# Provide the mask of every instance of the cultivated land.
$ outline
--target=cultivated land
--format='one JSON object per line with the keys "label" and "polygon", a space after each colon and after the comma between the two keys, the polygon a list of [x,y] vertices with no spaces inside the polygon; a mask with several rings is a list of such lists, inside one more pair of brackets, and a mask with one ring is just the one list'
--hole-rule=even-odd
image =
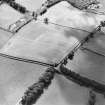
{"label": "cultivated land", "polygon": [[[9,58],[0,57],[0,105],[16,105],[16,104],[23,94],[27,88],[29,86],[38,80],[39,76],[45,71],[47,67],[40,66],[35,64],[31,64],[14,60],[8,59]],[[87,103],[89,95],[89,89],[81,87],[78,85],[65,79],[65,78],[58,75],[56,75],[50,87],[45,92],[35,105],[87,105]],[[56,22],[56,23],[75,27],[79,28],[86,29],[90,32],[95,26],[95,25],[99,23],[99,20],[104,20],[105,16],[101,16],[90,14],[84,14],[66,3],[62,3],[50,9],[50,11],[44,17],[48,16],[52,22]],[[80,73],[82,75],[95,80],[104,84],[105,84],[105,58],[101,56],[91,53],[92,52],[78,50],[78,51],[75,55],[74,60],[69,62],[67,66],[76,72]],[[56,39],[61,37],[58,35],[64,35],[65,40],[69,41],[73,41],[70,38],[74,36],[75,41],[79,40],[88,34],[86,33],[75,31],[70,30],[72,29],[57,27],[59,26],[50,26],[54,29],[58,31],[55,33],[58,37],[56,38],[55,34],[52,39],[53,39],[52,44],[54,43],[55,44],[55,48],[60,49],[64,44],[63,39],[61,39],[59,43],[57,43],[58,39]],[[22,15],[6,5],[2,5],[0,8],[0,26],[7,28],[8,25],[15,22],[18,19],[23,16],[24,15]],[[87,46],[92,49],[105,55],[105,38],[104,33],[98,34],[95,40],[91,40],[90,44],[86,45],[87,48]],[[30,44],[29,49],[31,45],[34,45],[34,35],[33,35],[34,27],[30,28],[30,24],[21,29],[21,30],[14,39],[16,38],[20,38],[22,37],[25,41],[28,37],[31,40],[29,44]],[[36,10],[41,5],[42,1],[40,0],[15,0],[25,6],[30,10]],[[96,105],[103,105],[105,104],[105,100],[103,96],[99,94],[97,94],[97,101]],[[19,43],[18,41],[14,43],[10,42],[9,50],[10,49],[14,46],[16,48],[15,52],[19,47]],[[0,34],[2,33],[6,36],[5,37],[1,37],[0,48],[3,43],[8,39],[5,32],[5,35],[2,31]],[[24,47],[24,42],[23,44],[21,40],[20,45],[20,46],[24,49],[20,49],[17,51],[20,51],[20,55],[21,55],[22,51],[27,49],[27,45],[25,49]],[[53,55],[53,56],[50,55],[46,57],[53,58],[54,54]],[[44,27],[49,29],[50,30],[48,26],[44,25]],[[42,34],[41,32],[37,31],[35,33]],[[23,30],[25,29],[23,28],[27,28],[27,32]],[[59,53],[58,49],[55,54]],[[44,33],[42,27],[41,29],[44,35]],[[6,51],[10,54],[9,51],[11,52],[11,50]],[[46,51],[46,53],[50,53],[47,50]],[[39,30],[41,26],[42,25],[39,25]],[[50,43],[45,40],[46,42],[44,43]],[[30,31],[30,35],[26,35],[29,33]],[[25,32],[25,35],[21,34]],[[21,37],[16,37],[20,35],[21,35]],[[104,1],[102,1],[104,6]],[[102,30],[105,32],[105,29]],[[95,21],[93,17],[95,17]],[[32,54],[35,52],[31,52]],[[5,48],[4,50],[1,51],[5,51]],[[27,51],[26,53],[29,54]],[[43,19],[43,17],[40,18]],[[84,20],[87,19],[87,21]],[[74,23],[75,20],[75,25]],[[23,45],[22,47],[21,44]],[[53,49],[55,52],[54,48]],[[25,51],[24,54],[25,55]]]}

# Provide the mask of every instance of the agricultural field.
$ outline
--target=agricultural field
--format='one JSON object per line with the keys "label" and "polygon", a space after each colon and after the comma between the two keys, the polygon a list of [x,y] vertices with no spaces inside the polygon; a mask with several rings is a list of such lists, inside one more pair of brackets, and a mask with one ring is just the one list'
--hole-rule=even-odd
{"label": "agricultural field", "polygon": [[[75,8],[66,2],[61,2],[48,10],[48,12],[44,15],[39,17],[39,20],[30,22],[16,33],[16,35],[12,35],[10,32],[6,32],[0,29],[0,53],[8,54],[8,55],[28,58],[29,59],[35,59],[49,63],[50,62],[54,62],[58,61],[65,55],[75,47],[75,42],[80,42],[82,38],[83,38],[97,26],[101,21],[105,20],[105,15],[101,15],[79,10]],[[46,66],[42,66],[37,64],[28,63],[11,59],[4,57],[0,56],[0,105],[19,105],[18,102],[24,94],[28,87],[37,81],[40,76],[44,73],[47,68]],[[101,83],[105,85],[105,30],[103,27],[101,32],[97,33],[95,38],[83,46],[86,48],[88,48],[98,53],[94,53],[88,50],[79,49],[74,55],[74,59],[68,62],[67,67],[76,72],[84,76]],[[84,87],[78,85],[73,82],[68,80],[60,75],[56,74],[52,83],[49,88],[45,90],[43,95],[39,98],[35,105],[92,105],[88,103],[89,97],[89,92],[91,89]],[[15,22],[19,19],[25,15],[18,12],[6,4],[0,5],[0,27],[7,29],[9,25]],[[31,11],[36,11],[41,5],[45,0],[16,0],[16,2],[24,6]],[[96,98],[96,103],[93,105],[105,105],[105,97],[101,94],[95,92]],[[100,0],[102,5],[101,9],[98,11],[105,11],[105,4],[104,0]],[[46,16],[53,24],[44,24],[43,21]],[[72,27],[85,30],[88,32],[72,29],[68,27]],[[62,25],[63,27],[55,25],[54,24]]]}

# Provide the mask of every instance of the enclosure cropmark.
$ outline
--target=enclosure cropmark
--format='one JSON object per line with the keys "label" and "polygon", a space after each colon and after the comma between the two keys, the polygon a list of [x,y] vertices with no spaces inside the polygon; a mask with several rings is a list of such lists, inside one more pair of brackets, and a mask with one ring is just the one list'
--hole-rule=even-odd
{"label": "enclosure cropmark", "polygon": [[12,33],[16,33],[23,27],[33,20],[32,14],[30,12],[28,15],[28,13],[23,17],[19,19],[19,20],[14,23],[8,26],[10,27],[8,28],[10,32],[11,31]]}

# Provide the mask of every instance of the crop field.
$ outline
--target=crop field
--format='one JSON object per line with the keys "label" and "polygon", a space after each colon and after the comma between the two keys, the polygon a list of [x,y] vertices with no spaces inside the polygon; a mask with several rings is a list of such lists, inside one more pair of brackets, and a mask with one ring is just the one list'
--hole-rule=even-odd
{"label": "crop field", "polygon": [[[31,59],[38,60],[49,63],[57,62],[69,52],[67,51],[71,51],[74,46],[75,42],[79,42],[83,38],[90,32],[99,24],[101,20],[105,20],[105,15],[101,15],[82,11],[75,8],[66,2],[62,2],[50,8],[47,13],[43,16],[39,16],[39,20],[30,22],[22,28],[14,36],[10,33],[0,29],[0,53],[8,54],[12,56],[24,57]],[[39,77],[44,73],[47,68],[46,66],[19,61],[0,56],[0,105],[19,105],[18,102],[24,94],[28,87],[34,83],[37,82]],[[69,68],[73,71],[91,79],[99,82],[105,85],[105,26],[101,32],[97,33],[95,38],[94,38],[84,45],[84,48],[89,48],[95,52],[90,51],[86,49],[79,49],[75,54],[73,60],[69,60],[67,66]],[[89,94],[90,88],[83,87],[78,85],[73,82],[68,80],[60,75],[56,74],[52,83],[49,88],[45,90],[43,95],[39,98],[35,105],[92,105],[88,103],[89,98]],[[25,16],[24,15],[15,10],[5,3],[0,6],[0,27],[7,29],[11,23],[12,24],[22,17]],[[36,11],[41,5],[45,0],[16,0],[16,2],[24,6],[31,11]],[[93,105],[105,105],[105,97],[99,93],[95,92],[96,98],[96,103]],[[42,22],[47,16],[51,24],[46,25]],[[100,0],[103,7],[98,11],[105,11],[104,7],[105,7],[105,0]],[[71,29],[70,27],[81,29],[87,31],[87,32],[79,30]]]}

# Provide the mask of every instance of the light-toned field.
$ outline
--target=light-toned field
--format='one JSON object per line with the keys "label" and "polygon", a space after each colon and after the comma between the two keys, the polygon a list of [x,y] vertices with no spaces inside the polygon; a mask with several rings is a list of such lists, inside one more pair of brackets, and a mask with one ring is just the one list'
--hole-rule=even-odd
{"label": "light-toned field", "polygon": [[[29,86],[38,80],[39,76],[45,71],[47,67],[40,66],[35,64],[31,64],[17,61],[2,57],[0,57],[0,105],[15,105],[18,101],[23,95],[23,94],[27,88]],[[65,79],[64,77],[57,75],[56,75],[50,87],[45,92],[35,105],[87,105],[88,100],[89,96],[89,89],[81,87],[78,85]],[[50,19],[52,21],[60,24],[77,27],[79,28],[86,29],[89,31],[93,30],[94,26],[99,23],[100,20],[104,20],[105,16],[101,16],[90,14],[85,14],[84,12],[84,17],[82,13],[65,3],[62,3],[52,8],[45,16],[46,17],[47,15]],[[104,84],[105,84],[105,58],[92,53],[87,51],[83,51],[79,50],[75,55],[74,60],[69,62],[68,67],[84,76],[95,80]],[[6,5],[2,5],[0,8],[0,26],[6,27],[10,24],[14,22],[22,16],[22,15],[15,11],[13,9]],[[100,38],[98,35],[95,40],[92,40],[88,47],[97,51],[104,54],[105,55],[105,36],[104,32],[103,34],[100,34]],[[68,42],[72,40],[68,40],[74,35],[74,39],[78,40],[84,37],[84,33],[80,32],[78,35],[76,31],[73,31],[72,33],[71,29],[62,28],[55,26],[51,28],[58,30],[58,32],[53,34],[58,34],[62,33],[65,37]],[[32,25],[27,25],[25,31],[23,29],[17,34],[15,38],[20,35],[23,38],[28,38],[31,40],[29,44],[30,44],[29,49],[32,43],[34,46],[34,37],[33,32],[39,34],[41,32],[37,31],[34,32],[34,27],[30,26]],[[4,53],[6,50],[8,54],[17,53],[16,50],[21,52],[19,54],[23,53],[20,51],[27,50],[28,52],[28,47],[24,48],[24,43],[19,43],[18,41],[13,43],[9,43],[9,51],[7,47],[7,50],[3,49]],[[43,1],[39,0],[15,0],[25,6],[29,9],[32,10],[36,9],[40,6]],[[97,94],[96,105],[103,105],[105,104],[105,100],[103,96],[99,94]],[[57,40],[55,35],[51,42],[55,44],[60,46],[55,46],[55,48],[62,48],[60,47],[64,45],[63,39],[61,39],[59,43],[57,43],[58,39]],[[0,34],[1,39],[0,46],[9,39],[7,38],[6,33],[1,32]],[[49,29],[47,25],[43,26]],[[21,46],[22,50],[19,49],[19,46]],[[12,46],[15,50],[11,50]],[[26,53],[30,54],[29,52],[24,53],[25,56]],[[24,35],[21,33],[25,33]],[[3,36],[1,35],[5,35],[5,37]],[[48,43],[47,41],[44,43]],[[46,54],[48,53],[50,52],[46,52]],[[49,54],[50,56],[51,58],[51,54]],[[105,32],[104,28],[103,31]],[[105,4],[104,1],[103,4]],[[43,34],[45,34],[44,31]],[[23,46],[20,45],[22,44]],[[52,57],[53,58],[54,54]]]}

